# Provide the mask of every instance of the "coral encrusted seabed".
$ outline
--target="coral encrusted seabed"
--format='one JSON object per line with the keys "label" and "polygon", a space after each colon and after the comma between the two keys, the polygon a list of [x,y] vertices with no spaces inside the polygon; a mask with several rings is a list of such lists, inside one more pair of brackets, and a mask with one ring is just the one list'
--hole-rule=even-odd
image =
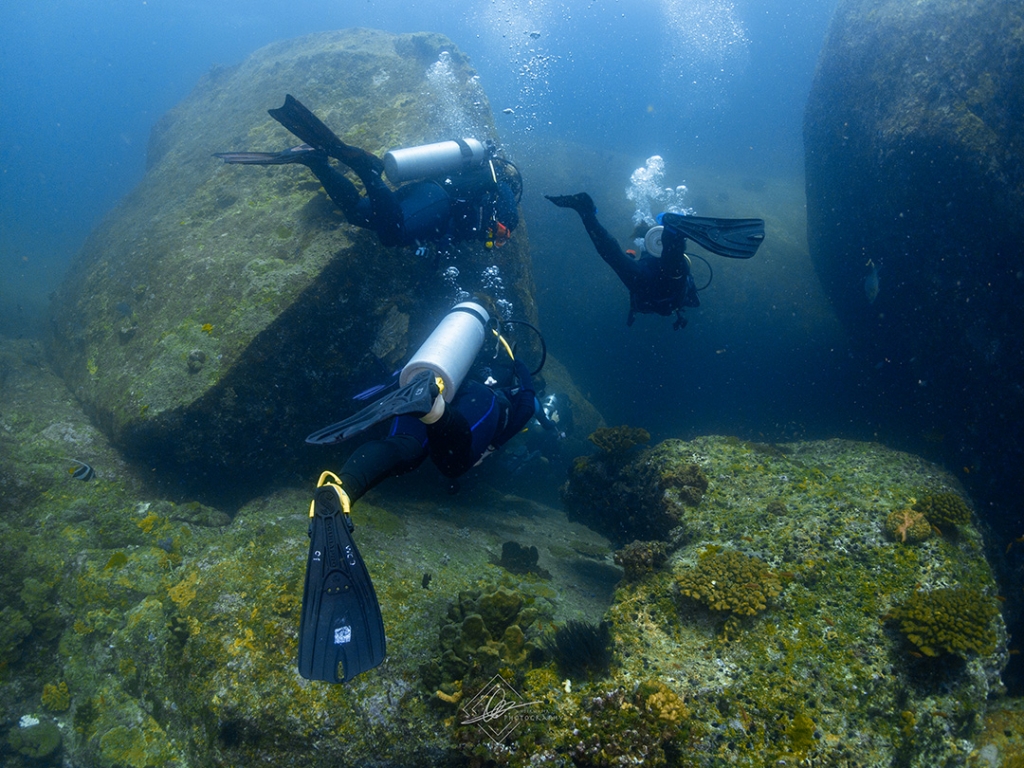
{"label": "coral encrusted seabed", "polygon": [[[149,469],[128,466],[83,416],[32,342],[0,342],[0,760],[4,765],[120,768],[270,765],[508,766],[979,766],[1008,747],[984,716],[991,705],[1003,723],[1012,710],[999,701],[1007,640],[980,535],[962,515],[923,538],[902,537],[900,520],[928,513],[927,498],[968,500],[950,475],[921,459],[873,444],[832,441],[767,446],[716,436],[634,449],[604,473],[611,483],[648,483],[621,496],[661,505],[657,513],[678,523],[668,536],[618,550],[631,578],[615,565],[612,545],[582,524],[580,509],[556,510],[468,478],[460,495],[449,497],[428,478],[396,480],[354,507],[355,535],[377,589],[390,646],[386,663],[343,686],[305,681],[295,664],[311,485],[260,495],[233,513],[159,498],[143,483]],[[576,620],[566,639],[596,659],[566,680],[550,650],[555,631]],[[537,572],[510,573],[498,564],[509,540],[538,555]],[[97,475],[86,482],[73,477],[74,459],[90,463]]]}

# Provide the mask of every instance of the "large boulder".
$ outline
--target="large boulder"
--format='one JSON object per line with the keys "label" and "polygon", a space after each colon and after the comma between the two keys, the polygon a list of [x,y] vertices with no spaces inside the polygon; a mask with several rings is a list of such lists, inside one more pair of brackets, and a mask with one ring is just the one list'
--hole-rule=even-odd
{"label": "large boulder", "polygon": [[1024,336],[1024,158],[1019,140],[1024,126],[1024,15],[1019,5],[995,0],[908,3],[897,0],[845,0],[839,4],[823,50],[805,114],[806,172],[809,247],[818,273],[840,317],[869,366],[879,405],[942,441],[946,458],[968,468],[975,483],[981,470],[984,495],[1019,495],[1021,433],[1016,427],[1024,413]]}
{"label": "large boulder", "polygon": [[[228,166],[210,155],[230,149],[279,150],[299,143],[266,113],[291,92],[347,141],[375,153],[465,135],[496,139],[490,108],[467,58],[445,37],[433,34],[393,35],[373,30],[344,30],[275,43],[256,52],[238,66],[211,72],[152,131],[146,176],[92,234],[55,297],[52,350],[60,373],[98,426],[128,455],[150,461],[193,490],[210,477],[256,479],[304,458],[303,436],[356,410],[349,395],[388,378],[426,336],[460,291],[487,291],[511,303],[515,317],[536,322],[525,226],[500,250],[467,243],[423,258],[410,249],[382,248],[373,232],[349,226],[305,168]],[[537,348],[534,335],[526,332],[519,349]]]}
{"label": "large boulder", "polygon": [[[101,433],[92,428],[32,342],[0,340],[0,500],[16,505],[0,518],[0,762],[5,766],[73,765],[82,768],[248,766],[581,766],[908,766],[994,765],[1000,743],[1014,750],[1020,726],[997,708],[1009,646],[993,579],[961,485],[938,466],[878,445],[837,440],[769,445],[711,436],[624,451],[621,464],[606,463],[606,493],[642,501],[676,525],[666,541],[632,542],[613,555],[608,541],[554,508],[478,485],[442,503],[393,483],[374,490],[353,507],[354,535],[380,600],[390,654],[383,665],[342,685],[305,681],[296,666],[312,477],[303,488],[277,488],[246,501],[233,517],[198,503],[172,503],[138,481],[150,473],[123,463]],[[503,554],[511,540],[538,557],[532,573],[514,573]],[[707,478],[699,498],[678,481],[691,466]],[[92,463],[96,477],[76,480],[69,457]],[[613,645],[610,664],[594,631],[602,618]],[[638,511],[620,504],[619,517],[632,522]],[[498,701],[524,708],[502,713]]]}

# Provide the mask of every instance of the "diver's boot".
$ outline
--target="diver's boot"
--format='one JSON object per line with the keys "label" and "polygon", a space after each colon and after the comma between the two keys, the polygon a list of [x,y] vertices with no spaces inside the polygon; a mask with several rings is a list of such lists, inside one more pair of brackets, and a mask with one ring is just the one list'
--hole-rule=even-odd
{"label": "diver's boot", "polygon": [[306,143],[322,150],[332,157],[347,165],[358,174],[368,171],[376,171],[378,175],[384,172],[383,160],[360,148],[345,144],[311,111],[291,95],[286,95],[285,104],[280,108],[268,110],[271,116],[292,133]]}
{"label": "diver's boot", "polygon": [[214,153],[214,156],[219,158],[230,164],[275,165],[293,164],[297,163],[310,166],[323,164],[327,162],[327,153],[306,143],[284,151],[275,153],[255,152],[236,152]]}
{"label": "diver's boot", "polygon": [[596,207],[592,199],[588,193],[583,192],[574,195],[552,196],[545,195],[546,198],[558,207],[575,209],[582,216],[596,213]]}

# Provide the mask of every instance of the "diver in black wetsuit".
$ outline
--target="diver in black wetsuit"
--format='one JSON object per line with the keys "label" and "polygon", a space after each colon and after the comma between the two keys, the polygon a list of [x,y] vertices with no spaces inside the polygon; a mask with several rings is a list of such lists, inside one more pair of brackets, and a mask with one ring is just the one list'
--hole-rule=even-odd
{"label": "diver in black wetsuit", "polygon": [[715,219],[666,213],[658,218],[663,223],[646,232],[646,251],[637,259],[630,258],[597,219],[595,204],[587,192],[562,196],[545,196],[556,206],[573,209],[578,213],[599,254],[613,269],[630,292],[630,309],[626,324],[632,326],[636,313],[651,313],[664,316],[677,315],[672,328],[679,330],[689,322],[683,315],[684,308],[700,306],[697,291],[690,269],[690,260],[685,251],[686,239],[690,238],[714,253],[733,258],[748,258],[754,255],[764,236],[764,222],[759,219]]}
{"label": "diver in black wetsuit", "polygon": [[[345,682],[383,662],[387,644],[381,611],[372,582],[352,534],[355,528],[350,515],[352,504],[386,478],[414,470],[430,455],[442,473],[453,480],[475,466],[519,432],[534,415],[536,397],[530,371],[513,357],[512,349],[500,334],[493,303],[481,297],[481,301],[463,301],[450,310],[401,371],[400,388],[376,400],[356,414],[306,437],[307,444],[334,444],[363,431],[370,426],[394,417],[388,437],[368,442],[351,455],[339,473],[322,472],[309,509],[309,545],[299,631],[298,664],[300,674],[307,679]],[[493,336],[498,342],[485,352],[485,340]]]}
{"label": "diver in black wetsuit", "polygon": [[[305,143],[279,153],[231,152],[214,154],[228,163],[263,165],[302,164],[309,168],[351,225],[375,230],[384,246],[417,246],[445,241],[479,240],[490,246],[503,246],[518,223],[518,202],[522,192],[521,179],[515,166],[494,154],[493,146],[466,139],[389,153],[387,162],[360,148],[345,144],[318,118],[290,94],[281,108],[268,110],[270,115]],[[419,178],[392,190],[381,176],[388,167],[388,178],[404,180],[406,167],[427,168],[443,152],[454,153],[454,161],[434,179]],[[367,192],[364,197],[342,170],[331,164],[330,157],[345,165],[357,175]]]}
{"label": "diver in black wetsuit", "polygon": [[518,434],[534,415],[534,392],[529,370],[516,360],[514,377],[501,386],[496,383],[489,386],[475,379],[465,380],[452,402],[446,405],[440,418],[432,423],[424,423],[425,417],[407,414],[396,417],[386,438],[365,443],[352,454],[338,474],[344,490],[352,503],[382,481],[415,470],[429,456],[444,476],[454,481]]}

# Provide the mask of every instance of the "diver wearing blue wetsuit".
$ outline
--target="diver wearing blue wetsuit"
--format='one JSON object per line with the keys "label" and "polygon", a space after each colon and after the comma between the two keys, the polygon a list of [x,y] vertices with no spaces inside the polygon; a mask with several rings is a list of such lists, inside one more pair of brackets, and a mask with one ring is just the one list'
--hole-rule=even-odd
{"label": "diver wearing blue wetsuit", "polygon": [[345,492],[353,503],[370,489],[389,477],[399,476],[415,469],[429,456],[444,476],[455,480],[518,434],[534,415],[535,401],[534,387],[529,371],[524,364],[516,360],[504,375],[506,385],[500,386],[492,377],[493,367],[481,372],[491,384],[486,384],[476,378],[467,378],[438,420],[430,424],[424,423],[426,416],[407,414],[396,417],[386,438],[366,443],[352,454],[338,474]]}
{"label": "diver wearing blue wetsuit", "polygon": [[[437,178],[412,181],[392,190],[383,179],[385,164],[380,158],[360,148],[345,144],[318,118],[289,94],[282,108],[269,110],[270,115],[305,143],[279,153],[245,152],[215,153],[227,163],[263,165],[303,164],[313,173],[350,224],[375,231],[385,246],[408,246],[445,241],[479,240],[491,245],[503,245],[518,224],[517,204],[522,191],[521,180],[514,165],[494,155],[491,147],[486,147],[486,161],[472,162],[468,159],[455,172],[445,173]],[[357,175],[366,191],[364,197],[343,171],[330,163],[332,158],[345,165]],[[465,158],[471,158],[472,152],[464,140],[459,143]]]}

